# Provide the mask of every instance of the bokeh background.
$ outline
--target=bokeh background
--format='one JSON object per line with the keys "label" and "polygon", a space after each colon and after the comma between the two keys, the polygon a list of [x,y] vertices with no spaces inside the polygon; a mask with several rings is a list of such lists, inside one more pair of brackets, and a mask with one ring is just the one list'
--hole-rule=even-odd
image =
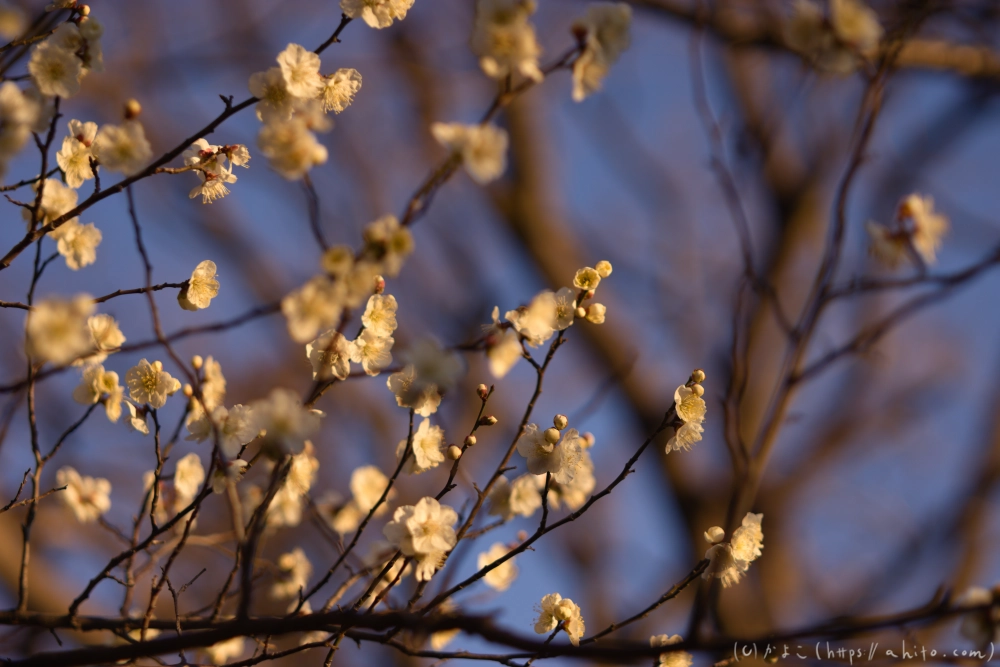
{"label": "bokeh background", "polygon": [[[722,422],[722,399],[729,378],[735,296],[743,268],[733,223],[710,163],[710,143],[692,93],[693,2],[646,0],[635,7],[632,41],[600,93],[580,104],[571,101],[569,74],[560,71],[507,107],[498,120],[511,134],[506,176],[485,188],[457,173],[413,229],[417,251],[386,289],[400,301],[396,352],[426,333],[452,345],[476,339],[494,306],[511,310],[542,289],[569,285],[576,268],[609,259],[615,273],[599,287],[607,324],[576,323],[554,361],[533,422],[564,412],[577,429],[594,432],[597,488],[607,485],[672,401],[673,391],[697,366],[706,369],[706,438],[692,452],[664,455],[662,442],[639,460],[635,474],[591,511],[516,559],[521,576],[503,595],[478,586],[457,596],[464,611],[494,614],[501,625],[529,634],[540,596],[555,591],[578,602],[592,632],[641,609],[687,573],[706,551],[702,531],[724,521],[734,482]],[[1000,446],[999,276],[988,272],[909,320],[864,355],[845,358],[796,394],[753,509],[764,514],[765,549],[743,583],[722,593],[716,623],[726,634],[750,636],[852,613],[880,613],[922,604],[941,586],[991,585],[998,577]],[[820,75],[780,45],[780,30],[746,44],[721,36],[709,25],[701,43],[708,95],[751,228],[757,268],[772,280],[787,311],[796,315],[817,267],[831,216],[832,193],[845,168],[864,83],[861,76]],[[497,90],[468,49],[474,5],[466,0],[418,0],[405,20],[379,32],[355,21],[323,56],[323,72],[351,66],[363,74],[362,91],[322,139],[330,161],[312,171],[327,239],[357,247],[363,226],[380,215],[401,212],[416,186],[445,155],[428,132],[432,121],[477,121]],[[64,118],[116,123],[127,98],[140,99],[147,134],[158,156],[222,111],[219,94],[245,98],[249,74],[267,68],[290,41],[313,48],[329,36],[341,17],[336,2],[232,0],[125,3],[94,0],[92,14],[105,24],[105,72],[86,77],[82,92],[63,106]],[[899,198],[916,190],[931,195],[953,224],[935,271],[948,272],[976,262],[1000,241],[998,79],[924,67],[904,67],[892,77],[867,158],[849,199],[846,253],[838,279],[881,274],[866,254],[865,221],[890,219]],[[227,121],[209,141],[248,144],[254,158],[226,198],[209,206],[188,198],[195,176],[158,174],[133,188],[157,282],[180,282],[205,258],[217,262],[222,292],[207,311],[182,312],[171,289],[156,295],[168,331],[225,320],[280,298],[318,271],[319,252],[309,231],[305,191],[268,169],[254,143],[260,122],[248,110]],[[333,387],[316,406],[328,413],[316,447],[321,466],[312,495],[345,490],[352,469],[371,462],[388,471],[408,423],[381,376]],[[228,380],[227,403],[248,403],[278,385],[304,391],[311,383],[309,363],[276,314],[228,331],[184,339],[177,351],[217,358]],[[119,548],[107,531],[77,524],[55,498],[42,502],[33,541],[31,608],[59,612]],[[62,464],[113,482],[111,523],[127,527],[142,498],[141,475],[155,466],[152,442],[97,414],[71,438],[44,476],[49,487]],[[39,282],[39,297],[140,287],[144,280],[123,196],[114,196],[82,215],[104,232],[97,264],[74,273],[57,260]],[[489,401],[499,425],[481,432],[450,502],[459,508],[488,477],[509,444],[534,382],[534,370],[521,361]],[[766,307],[751,316],[751,371],[741,416],[749,434],[766,406],[787,341]],[[1000,13],[995,2],[953,2],[923,25],[920,37],[996,49]],[[11,498],[31,460],[24,395],[0,394],[0,498]],[[825,316],[808,355],[817,359],[890,310],[905,294],[892,292],[846,301]],[[211,602],[232,561],[217,548],[192,545],[176,568],[175,582],[208,570],[182,597],[182,611]],[[492,382],[482,354],[466,354],[467,374],[436,416],[450,442],[462,439],[476,415],[476,384]],[[49,378],[37,386],[42,443],[50,443],[85,410],[71,400],[76,371]],[[547,63],[573,44],[569,27],[586,2],[541,0],[534,20]],[[269,535],[261,553],[269,559],[300,545],[321,572],[337,554],[310,522]],[[659,633],[687,633],[696,586],[620,634],[640,641]],[[0,606],[16,604],[21,511],[0,515]],[[24,377],[23,311],[0,309],[0,386]],[[790,10],[784,1],[712,2],[708,22],[773,26]],[[145,297],[127,296],[106,303],[131,344],[153,336]],[[537,524],[521,518],[479,540],[429,588],[474,572],[475,554]],[[428,664],[376,646],[343,646],[333,664]],[[19,630],[0,633],[0,654],[13,656],[56,647],[51,634]],[[27,252],[0,276],[0,299],[24,300],[32,264]],[[445,468],[402,480],[397,504],[415,501],[443,484]],[[210,498],[196,530],[205,535],[228,529],[226,503]],[[122,589],[105,581],[84,610],[117,615]],[[19,210],[10,204],[0,220],[0,247],[9,248],[25,233]],[[950,623],[916,635],[928,646],[964,645]],[[162,350],[112,356],[105,366],[123,375],[141,357],[167,359]],[[36,174],[37,154],[27,149],[7,180]],[[171,429],[181,414],[183,400],[176,396],[160,414]],[[873,2],[888,22],[906,10],[904,2]],[[208,463],[208,446],[181,442],[172,459],[194,450]],[[320,665],[326,652],[314,650],[286,664]],[[484,649],[482,642],[459,636],[449,648]],[[173,606],[165,595],[157,615],[170,618]],[[30,16],[44,3],[22,3]]]}

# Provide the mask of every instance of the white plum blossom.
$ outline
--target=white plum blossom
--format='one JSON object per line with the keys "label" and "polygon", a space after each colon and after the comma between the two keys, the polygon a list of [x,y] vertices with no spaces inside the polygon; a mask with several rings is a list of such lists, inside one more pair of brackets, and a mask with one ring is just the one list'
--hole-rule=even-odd
{"label": "white plum blossom", "polygon": [[537,482],[539,478],[529,473],[519,477],[512,482],[502,475],[497,480],[489,494],[488,499],[490,503],[489,515],[499,516],[505,521],[510,521],[515,516],[531,517],[541,506],[541,497]]}
{"label": "white plum blossom", "polygon": [[126,398],[124,404],[128,410],[129,414],[129,418],[125,422],[130,430],[139,432],[143,435],[149,435],[149,430],[147,420],[147,409],[143,406],[137,406]]}
{"label": "white plum blossom", "polygon": [[361,364],[366,374],[373,376],[377,375],[392,363],[392,357],[391,350],[395,340],[391,336],[381,337],[377,336],[366,328],[351,344],[350,351],[350,361]]}
{"label": "white plum blossom", "polygon": [[600,89],[611,67],[630,44],[631,7],[624,3],[596,3],[589,6],[585,16],[574,24],[574,30],[583,34],[583,50],[572,65],[573,84],[573,100],[579,102]]}
{"label": "white plum blossom", "polygon": [[[401,226],[395,215],[387,214],[370,223],[363,231],[368,250],[378,260],[378,265],[360,262],[354,266],[351,279],[359,283],[358,297],[366,298],[372,291],[374,274],[381,272],[391,277],[397,277],[407,256],[412,253],[414,244],[410,230],[406,227]],[[362,271],[361,267],[366,265],[371,268],[367,271]],[[356,304],[350,304],[353,308]]]}
{"label": "white plum blossom", "polygon": [[435,412],[439,406],[442,394],[452,388],[462,373],[462,364],[456,355],[442,348],[432,339],[426,338],[417,342],[402,356],[406,365],[402,371],[390,375],[387,380],[387,386],[396,396],[397,404],[401,407],[413,408],[417,413],[425,417],[429,416]]}
{"label": "white plum blossom", "polygon": [[176,466],[173,482],[174,489],[176,493],[175,506],[175,511],[179,511],[185,507],[193,501],[205,479],[205,472],[200,459],[196,453],[189,453],[180,459]]}
{"label": "white plum blossom", "polygon": [[111,485],[107,479],[82,476],[72,467],[63,467],[56,472],[56,482],[59,487],[66,487],[59,495],[80,523],[89,523],[97,520],[110,509],[111,505],[110,497]]}
{"label": "white plum blossom", "polygon": [[164,370],[162,362],[156,360],[151,364],[145,359],[141,359],[139,363],[127,372],[125,378],[130,391],[130,398],[139,405],[146,404],[155,409],[162,408],[165,404],[168,396],[173,394],[181,388],[181,383]]}
{"label": "white plum blossom", "polygon": [[60,46],[52,39],[48,39],[34,47],[31,57],[28,63],[28,70],[37,88],[42,94],[67,98],[71,97],[80,91],[80,80],[83,74],[83,64],[74,52]]}
{"label": "white plum blossom", "polygon": [[[486,574],[483,579],[486,584],[495,590],[502,592],[508,589],[518,575],[518,569],[514,563],[517,558],[510,558]],[[510,550],[505,544],[497,542],[493,544],[488,551],[478,554],[477,567],[481,569],[493,563],[508,554]]]}
{"label": "white plum blossom", "polygon": [[[378,503],[389,483],[388,477],[376,466],[370,465],[357,468],[352,473],[349,485],[354,500],[360,509],[367,513]],[[395,497],[395,491],[391,489],[386,496],[387,502]],[[383,504],[375,514],[377,516],[385,512],[388,506]]]}
{"label": "white plum blossom", "polygon": [[552,480],[562,484],[568,484],[573,480],[582,459],[583,440],[576,429],[569,429],[563,436],[554,428],[542,431],[534,423],[526,425],[517,441],[517,452],[526,459],[528,471],[535,475],[552,474]]}
{"label": "white plum blossom", "polygon": [[433,123],[430,130],[438,142],[453,153],[460,156],[467,172],[478,184],[486,184],[500,177],[506,168],[506,155],[509,139],[506,131],[493,125],[465,125],[458,123]]}
{"label": "white plum blossom", "polygon": [[321,91],[323,84],[319,71],[321,63],[319,55],[297,44],[289,44],[277,57],[277,61],[286,85],[287,92],[295,97],[308,98],[316,97]]}
{"label": "white plum blossom", "polygon": [[242,479],[246,472],[249,466],[248,462],[241,459],[236,459],[231,461],[224,461],[216,467],[213,473],[211,486],[214,493],[219,494],[226,490],[229,485],[234,485]]}
{"label": "white plum blossom", "polygon": [[503,378],[523,355],[519,334],[513,328],[504,328],[499,319],[499,307],[494,307],[492,314],[492,325],[484,325],[485,334],[486,352],[491,374],[498,379]]}
{"label": "white plum blossom", "polygon": [[353,19],[361,18],[369,27],[380,29],[388,27],[396,20],[403,20],[409,10],[414,4],[414,0],[341,0],[340,5],[342,12],[347,16]]}
{"label": "white plum blossom", "polygon": [[120,386],[118,374],[112,371],[106,371],[102,365],[96,364],[85,367],[83,372],[81,382],[74,391],[72,395],[75,401],[84,405],[93,405],[104,399],[105,403],[106,414],[111,422],[117,422],[121,415],[121,405],[124,389]]}
{"label": "white plum blossom", "polygon": [[301,548],[296,547],[293,551],[282,554],[278,560],[278,575],[271,588],[271,596],[277,599],[284,599],[296,597],[306,587],[308,579],[312,572],[312,565]]}
{"label": "white plum blossom", "polygon": [[578,645],[580,640],[585,632],[585,625],[581,613],[580,607],[568,598],[564,598],[558,593],[552,593],[543,597],[539,606],[539,615],[534,626],[534,631],[538,634],[548,634],[557,628],[560,622],[563,623],[563,629],[567,634],[571,642],[574,646]]}
{"label": "white plum blossom", "polygon": [[431,577],[443,563],[447,553],[456,545],[457,539],[454,525],[459,517],[454,509],[446,505],[442,505],[433,497],[424,497],[415,505],[408,505],[397,508],[393,516],[393,520],[384,527],[383,533],[390,543],[401,551],[404,555],[417,558],[416,579],[420,581],[429,581]]}
{"label": "white plum blossom", "polygon": [[555,295],[551,291],[545,290],[534,297],[527,307],[521,307],[516,310],[505,313],[505,318],[524,339],[527,344],[532,347],[537,347],[553,336],[557,325],[557,304]]}
{"label": "white plum blossom", "polygon": [[64,173],[66,182],[71,188],[79,188],[85,181],[93,178],[94,174],[90,161],[95,157],[93,146],[98,128],[97,124],[93,122],[83,122],[74,119],[69,122],[69,135],[64,138],[61,148],[56,156],[57,164]]}
{"label": "white plum blossom", "polygon": [[102,233],[92,222],[84,225],[79,222],[79,218],[71,218],[50,233],[57,241],[57,250],[65,259],[67,267],[74,271],[92,264],[96,261],[96,249],[102,240]]}
{"label": "white plum blossom", "polygon": [[395,297],[390,295],[373,294],[369,299],[361,319],[364,327],[378,337],[387,337],[393,334],[397,326],[396,314],[397,304]]}
{"label": "white plum blossom", "polygon": [[353,98],[362,87],[362,76],[355,68],[341,68],[332,74],[322,78],[322,88],[318,97],[322,101],[325,112],[333,111],[338,114],[345,110],[353,102]]}
{"label": "white plum blossom", "polygon": [[326,381],[333,379],[345,380],[350,372],[350,363],[352,352],[351,344],[343,335],[336,331],[329,331],[305,346],[306,355],[312,365],[313,373],[313,379]]}
{"label": "white plum blossom", "polygon": [[184,310],[195,311],[209,307],[211,300],[219,293],[219,283],[216,279],[217,266],[212,260],[204,260],[197,265],[189,279],[179,293],[177,298],[179,304]]}
{"label": "white plum blossom", "polygon": [[[741,526],[733,531],[731,542],[719,542],[710,547],[704,557],[711,562],[702,574],[703,579],[719,578],[725,588],[738,583],[753,561],[761,555],[763,536],[761,526],[762,514],[747,513],[742,521]],[[706,536],[717,537],[720,528],[714,527],[706,531]]]}
{"label": "white plum blossom", "polygon": [[126,339],[112,315],[98,314],[88,318],[87,325],[90,335],[92,349],[96,351],[84,359],[74,362],[74,366],[84,363],[103,363],[111,353],[122,346]]}
{"label": "white plum blossom", "polygon": [[576,294],[572,288],[564,287],[554,294],[555,306],[555,330],[564,330],[573,324],[576,313],[577,304],[576,301]]}
{"label": "white plum blossom", "polygon": [[689,450],[691,446],[702,439],[703,428],[702,424],[706,413],[706,405],[702,395],[704,390],[699,383],[691,386],[681,385],[675,391],[675,411],[678,418],[684,423],[677,427],[674,434],[667,443],[666,448],[667,453],[672,451]]}
{"label": "white plum blossom", "polygon": [[289,332],[293,340],[300,343],[305,343],[315,338],[321,330],[334,328],[339,321],[344,307],[344,284],[340,281],[333,282],[325,276],[316,276],[300,288],[290,293],[282,300],[281,307],[286,319]]}
{"label": "white plum blossom", "polygon": [[[693,657],[690,653],[683,651],[674,651],[661,654],[658,658],[658,663],[659,667],[691,667],[693,661]],[[665,646],[669,646],[684,641],[680,635],[676,635],[669,636],[665,634],[650,636],[650,647]]]}
{"label": "white plum blossom", "polygon": [[190,434],[186,439],[201,442],[213,437],[212,423],[214,423],[218,432],[220,449],[226,457],[233,458],[238,455],[243,445],[247,444],[257,436],[259,431],[251,410],[248,406],[238,404],[228,409],[220,404],[211,410],[211,423],[203,411],[198,418],[189,422],[187,426]]}
{"label": "white plum blossom", "polygon": [[64,365],[84,355],[92,349],[90,331],[87,325],[87,319],[94,309],[94,303],[89,295],[82,294],[70,299],[53,298],[41,301],[29,312],[26,324],[26,353],[36,362],[48,361],[58,365]]}
{"label": "white plum blossom", "polygon": [[[576,467],[572,479],[565,483],[561,483],[554,480],[551,484],[548,497],[549,505],[552,509],[558,509],[560,502],[564,503],[570,510],[579,509],[585,502],[596,486],[596,480],[594,474],[594,465],[589,452],[584,448],[581,452],[579,461]],[[538,482],[539,490],[545,485],[542,477],[535,477]],[[581,446],[586,442],[581,436]]]}
{"label": "white plum blossom", "polygon": [[326,147],[319,143],[309,124],[298,114],[287,120],[275,119],[264,125],[258,136],[258,146],[264,156],[268,158],[271,168],[288,180],[300,180],[313,166],[327,162],[328,154]]}
{"label": "white plum blossom", "polygon": [[[48,224],[61,217],[77,206],[78,192],[55,179],[45,179],[42,184],[36,183],[34,187],[36,192],[43,186],[41,201],[39,205],[38,218],[41,223]],[[21,215],[30,222],[32,212],[24,208]],[[49,235],[53,235],[59,230],[53,230]]]}
{"label": "white plum blossom", "polygon": [[[408,460],[406,471],[411,474],[418,474],[436,467],[445,460],[444,450],[444,433],[441,427],[431,425],[430,420],[425,418],[413,435],[412,442],[412,457]],[[406,450],[408,439],[403,439],[398,444],[396,452],[397,459],[401,458]]]}
{"label": "white plum blossom", "polygon": [[223,665],[243,655],[245,639],[242,637],[234,637],[234,638],[217,643],[203,649],[204,653],[210,664],[217,665]]}
{"label": "white plum blossom", "polygon": [[542,51],[537,42],[534,28],[528,20],[536,8],[534,0],[478,0],[476,7],[476,13],[471,46],[472,50],[479,58],[480,66],[487,75],[496,79],[501,79],[515,72],[537,82],[544,78],[537,62]]}
{"label": "white plum blossom", "polygon": [[252,74],[248,83],[249,92],[259,100],[256,106],[256,112],[259,120],[267,122],[273,119],[284,120],[290,119],[294,111],[295,97],[288,91],[287,84],[281,69],[277,67],[272,67],[265,71]]}
{"label": "white plum blossom", "polygon": [[137,119],[127,120],[121,125],[105,125],[101,127],[96,136],[93,146],[94,153],[102,166],[111,171],[118,172],[130,177],[142,170],[152,159],[152,149],[146,138],[143,127]]}
{"label": "white plum blossom", "polygon": [[304,450],[306,440],[319,430],[320,416],[314,411],[306,408],[302,405],[298,395],[290,389],[274,388],[268,398],[256,401],[251,407],[259,429],[266,431],[265,438],[268,443],[276,446],[285,453],[296,454]]}
{"label": "white plum blossom", "polygon": [[22,149],[30,135],[33,127],[38,120],[40,111],[39,104],[28,95],[22,92],[16,83],[8,81],[0,85],[0,177],[5,173],[7,162],[13,158]]}

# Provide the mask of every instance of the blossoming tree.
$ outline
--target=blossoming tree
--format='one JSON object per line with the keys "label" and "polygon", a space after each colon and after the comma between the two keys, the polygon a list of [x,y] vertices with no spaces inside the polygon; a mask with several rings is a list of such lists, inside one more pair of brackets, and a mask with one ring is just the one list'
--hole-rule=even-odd
{"label": "blossoming tree", "polygon": [[[972,536],[997,521],[986,501],[1000,480],[1000,425],[990,404],[989,447],[961,447],[970,395],[988,395],[964,360],[978,354],[947,339],[961,311],[947,297],[986,280],[1000,256],[948,244],[974,234],[973,215],[920,167],[950,142],[932,131],[884,158],[885,115],[914,120],[889,102],[928,69],[971,86],[1000,79],[1000,55],[967,24],[1000,25],[1000,14],[983,2],[961,9],[931,3],[797,0],[793,3],[552,2],[484,0],[448,7],[424,0],[341,0],[338,7],[291,1],[277,17],[250,3],[227,2],[227,27],[191,28],[195,45],[172,41],[207,7],[177,3],[159,25],[135,31],[162,9],[60,0],[45,7],[0,6],[0,168],[10,221],[0,232],[0,400],[0,484],[11,500],[0,509],[3,659],[9,665],[433,664],[462,660],[524,666],[544,660],[726,665],[751,655],[744,650],[807,642],[869,637],[954,641],[982,652],[1000,635],[1000,589],[983,585],[999,573]],[[970,463],[973,493],[956,467],[898,487],[914,514],[889,509],[893,487],[869,483],[906,463],[918,479],[924,441]],[[944,416],[947,436],[905,433],[931,403]],[[948,307],[938,338],[902,324]],[[966,382],[923,401],[912,390],[958,375]],[[888,434],[892,462],[854,451]],[[922,549],[936,569],[933,586],[911,572]],[[658,115],[673,104],[685,107],[678,135]],[[224,82],[215,117],[199,94]],[[194,76],[192,100],[176,100],[186,76]],[[841,551],[854,559],[861,571],[837,570]],[[955,616],[964,640],[941,634]],[[933,498],[963,491],[941,510]],[[833,528],[809,534],[821,515]]]}

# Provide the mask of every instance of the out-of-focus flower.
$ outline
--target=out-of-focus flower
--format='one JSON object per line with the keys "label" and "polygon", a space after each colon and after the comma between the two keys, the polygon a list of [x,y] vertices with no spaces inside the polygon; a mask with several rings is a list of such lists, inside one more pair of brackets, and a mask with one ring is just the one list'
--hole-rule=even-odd
{"label": "out-of-focus flower", "polygon": [[500,177],[506,168],[506,154],[508,146],[508,136],[506,131],[493,125],[465,125],[457,123],[433,123],[430,130],[437,141],[455,154],[460,155],[466,170],[477,183],[486,184]]}
{"label": "out-of-focus flower", "polygon": [[66,487],[60,494],[63,501],[70,509],[80,523],[89,523],[95,521],[110,509],[111,505],[110,497],[111,485],[107,479],[81,476],[76,470],[70,467],[63,467],[57,471],[56,477],[57,483],[60,487]]}
{"label": "out-of-focus flower", "polygon": [[390,26],[394,20],[404,20],[409,9],[414,5],[414,0],[341,0],[340,5],[342,12],[350,18],[360,18],[370,27],[380,29]]}
{"label": "out-of-focus flower", "polygon": [[26,353],[36,361],[47,361],[59,365],[67,364],[91,350],[91,335],[86,320],[95,308],[90,295],[82,294],[70,299],[53,298],[41,301],[28,314],[26,326]]}
{"label": "out-of-focus flower", "polygon": [[631,7],[624,3],[597,3],[590,6],[584,16],[573,25],[574,32],[582,35],[583,50],[572,65],[573,84],[573,101],[580,102],[591,94],[600,90],[610,68],[630,45]]}

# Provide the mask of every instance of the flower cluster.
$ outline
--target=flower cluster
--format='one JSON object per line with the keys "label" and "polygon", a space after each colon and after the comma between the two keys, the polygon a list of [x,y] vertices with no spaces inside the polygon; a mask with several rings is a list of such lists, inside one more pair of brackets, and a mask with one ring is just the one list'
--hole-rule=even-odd
{"label": "flower cluster", "polygon": [[103,72],[103,59],[101,41],[103,26],[91,16],[77,16],[75,20],[61,23],[49,37],[34,47],[28,65],[28,70],[34,84],[42,95],[68,98],[79,92],[81,79],[89,71]]}
{"label": "flower cluster", "polygon": [[891,225],[887,226],[871,221],[866,226],[871,241],[870,252],[875,258],[890,269],[895,269],[904,261],[909,260],[918,266],[923,267],[934,263],[943,238],[949,229],[949,220],[935,211],[932,197],[912,194],[902,200],[897,208],[896,215]]}
{"label": "flower cluster", "polygon": [[531,423],[526,425],[516,443],[518,453],[527,460],[527,470],[534,475],[552,474],[552,480],[560,484],[568,484],[572,482],[582,460],[583,439],[576,429],[567,429],[564,435],[561,431],[567,427],[566,417],[556,414],[554,426],[541,431],[537,424]]}
{"label": "flower cluster", "polygon": [[[348,246],[333,246],[325,252],[321,261],[323,272],[286,296],[282,301],[282,311],[286,318],[289,333],[296,342],[307,343],[324,330],[336,329],[345,308],[355,308],[368,301],[363,319],[365,329],[355,342],[354,349],[332,334],[319,349],[338,353],[325,361],[319,352],[315,353],[314,372],[321,367],[331,368],[330,377],[346,376],[346,362],[353,356],[357,364],[361,363],[368,374],[375,375],[391,362],[392,333],[395,329],[396,300],[391,296],[381,296],[385,286],[382,275],[397,276],[405,259],[414,249],[410,230],[400,225],[396,216],[386,215],[370,223],[364,231],[364,247],[357,257]],[[314,354],[307,352],[312,361]]]}
{"label": "flower cluster", "polygon": [[210,203],[229,194],[226,184],[237,182],[237,177],[232,173],[234,165],[249,168],[250,155],[246,146],[239,144],[217,146],[209,144],[205,139],[200,138],[183,154],[185,165],[196,173],[200,182],[189,194],[189,198],[202,197],[202,203]]}
{"label": "flower cluster", "polygon": [[788,44],[805,57],[818,69],[841,74],[847,74],[857,69],[859,65],[875,55],[884,32],[876,13],[861,0],[829,0],[829,16],[825,15],[822,6],[815,0],[795,0],[792,16],[787,23],[785,31]]}
{"label": "flower cluster", "polygon": [[21,91],[15,83],[8,81],[0,85],[0,179],[6,172],[8,162],[16,156],[26,143],[32,132],[43,130],[38,125],[42,117],[40,103],[30,95]]}
{"label": "flower cluster", "polygon": [[454,155],[459,157],[470,177],[480,184],[486,184],[500,177],[506,168],[506,155],[509,139],[506,131],[491,124],[467,125],[456,123],[434,123],[431,127],[431,132],[436,140]]}
{"label": "flower cluster", "polygon": [[447,553],[458,543],[454,527],[458,517],[454,509],[446,505],[442,505],[433,497],[424,497],[415,505],[408,505],[397,508],[393,516],[393,521],[384,526],[383,533],[387,539],[406,556],[417,558],[416,577],[417,581],[428,581],[443,564]]}
{"label": "flower cluster", "polygon": [[376,29],[381,29],[389,26],[396,20],[403,20],[409,10],[414,4],[414,0],[341,0],[340,5],[342,12],[351,19],[360,18],[369,26]]}
{"label": "flower cluster", "polygon": [[603,82],[612,66],[630,45],[631,7],[624,3],[597,3],[590,6],[584,16],[573,25],[573,30],[580,42],[582,50],[572,66],[573,86],[572,100],[579,102],[601,89]]}
{"label": "flower cluster", "polygon": [[[301,523],[306,497],[315,481],[319,465],[311,442],[305,440],[301,452],[291,457],[289,472],[283,484],[279,487],[267,509],[265,516],[265,528],[272,529],[296,526]],[[243,489],[242,502],[246,520],[249,521],[264,499],[266,491],[258,485],[250,484]],[[269,461],[265,467],[273,467],[273,462]]]}
{"label": "flower cluster", "polygon": [[[219,364],[211,356],[206,359],[196,356],[192,364],[196,372],[202,372],[203,378],[200,384],[200,399],[195,397],[191,387],[184,387],[185,394],[189,396],[189,407],[186,425],[190,435],[185,439],[201,442],[217,437],[220,450],[227,459],[236,459],[244,446],[257,437],[261,429],[251,408],[240,403],[228,408],[224,405],[226,382]],[[234,461],[222,472],[237,479],[242,475],[239,461]],[[227,478],[223,477],[216,483],[224,485]]]}
{"label": "flower cluster", "polygon": [[481,68],[487,75],[495,79],[501,79],[515,73],[537,82],[543,79],[538,60],[542,50],[537,42],[534,27],[528,20],[536,9],[535,0],[478,0],[476,7],[475,23],[470,44],[473,52],[479,59]]}
{"label": "flower cluster", "polygon": [[603,304],[595,302],[586,304],[593,296],[602,279],[611,275],[613,268],[610,262],[602,260],[594,267],[583,267],[575,273],[573,284],[574,288],[564,287],[554,293],[546,289],[535,296],[529,304],[505,313],[506,323],[499,321],[499,307],[494,308],[492,316],[493,322],[485,327],[486,352],[492,374],[498,378],[504,377],[523,354],[522,342],[531,347],[537,347],[547,341],[558,331],[566,330],[577,319],[583,319],[594,324],[602,324],[605,320],[606,308]]}
{"label": "flower cluster", "polygon": [[312,366],[314,380],[346,379],[350,372],[350,362],[360,363],[365,373],[371,376],[377,375],[392,362],[391,350],[394,343],[392,335],[396,327],[396,299],[391,295],[374,294],[369,299],[362,317],[363,328],[354,341],[348,341],[339,331],[329,330],[305,346],[306,355]]}
{"label": "flower cluster", "polygon": [[712,546],[704,555],[710,562],[702,575],[704,579],[716,578],[721,579],[723,586],[728,587],[738,583],[753,561],[761,555],[763,536],[761,525],[763,514],[747,513],[743,519],[740,527],[734,530],[730,542],[722,542],[726,532],[720,527],[716,526],[705,532],[705,538]]}
{"label": "flower cluster", "polygon": [[[395,498],[395,492],[392,488],[386,493],[389,482],[388,478],[377,466],[367,465],[355,469],[352,473],[349,486],[353,498],[345,502],[337,493],[330,493],[318,504],[336,532],[342,535],[357,529],[365,517],[378,505],[373,516],[379,517],[389,510],[388,502]],[[386,501],[379,505],[379,501],[385,493]]]}
{"label": "flower cluster", "polygon": [[551,593],[542,598],[538,610],[539,614],[534,626],[534,631],[538,634],[547,634],[557,629],[561,625],[561,629],[565,631],[574,646],[578,645],[585,632],[585,624],[581,614],[580,607],[570,599],[564,598],[558,593]]}
{"label": "flower cluster", "polygon": [[415,343],[411,348],[401,355],[405,365],[402,371],[391,374],[387,380],[387,386],[393,392],[400,407],[411,408],[419,415],[427,417],[436,412],[444,394],[454,386],[463,372],[461,361],[455,354],[443,348],[434,339],[424,338]]}
{"label": "flower cluster", "polygon": [[277,57],[278,66],[251,75],[248,85],[250,91],[258,100],[256,108],[258,117],[264,124],[258,136],[258,145],[273,169],[289,180],[301,179],[314,165],[325,163],[327,156],[327,149],[317,141],[314,131],[325,132],[332,126],[324,114],[331,110],[339,113],[349,106],[361,85],[361,75],[354,69],[341,69],[327,76],[320,74],[321,62],[319,55],[297,44],[290,44]]}
{"label": "flower cluster", "polygon": [[674,435],[667,441],[666,452],[677,451],[682,449],[686,451],[702,439],[703,425],[707,407],[703,397],[704,389],[700,383],[705,381],[705,373],[700,370],[695,370],[692,374],[688,383],[677,388],[674,395],[674,406],[676,417]]}

